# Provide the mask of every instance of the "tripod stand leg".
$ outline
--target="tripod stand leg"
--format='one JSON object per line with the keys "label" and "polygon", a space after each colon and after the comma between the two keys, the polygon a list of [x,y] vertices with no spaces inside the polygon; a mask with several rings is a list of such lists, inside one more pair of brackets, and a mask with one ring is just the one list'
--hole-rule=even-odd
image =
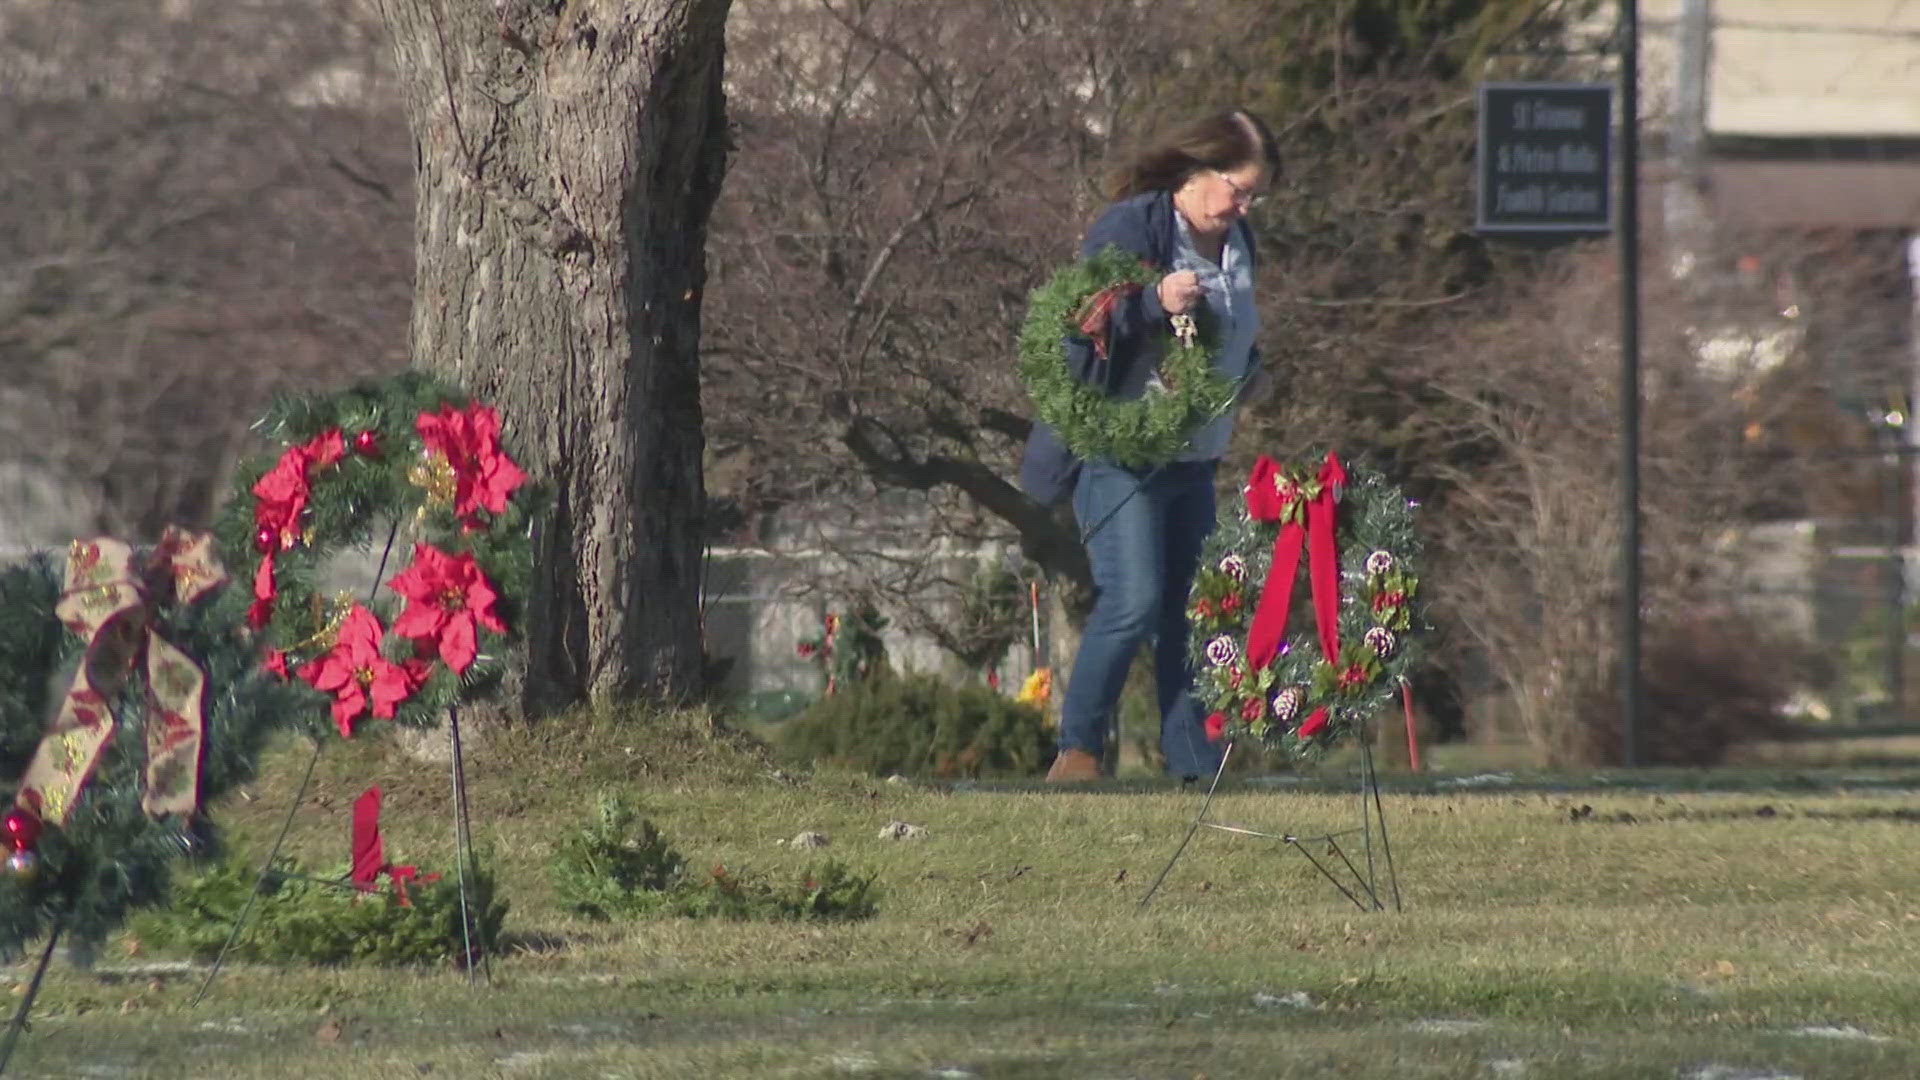
{"label": "tripod stand leg", "polygon": [[[464,959],[471,985],[475,980],[475,946],[473,930],[482,914],[472,910],[469,899],[471,887],[469,868],[477,869],[473,851],[458,709],[453,705],[448,712],[455,823],[456,857],[458,868]],[[490,962],[488,958],[488,944],[483,940],[479,945],[479,967],[487,982],[491,986]]]}
{"label": "tripod stand leg", "polygon": [[20,1035],[28,1028],[28,1017],[50,963],[63,929],[61,922],[56,918],[50,926],[47,941],[31,980],[0,1045],[0,1073],[4,1072],[6,1065],[10,1060]]}
{"label": "tripod stand leg", "polygon": [[1387,877],[1395,911],[1399,913],[1402,909],[1401,899],[1392,857],[1383,805],[1381,799],[1377,773],[1372,769],[1370,757],[1368,771],[1372,796],[1373,812],[1378,821],[1382,849]]}
{"label": "tripod stand leg", "polygon": [[1380,901],[1377,885],[1372,826],[1372,809],[1369,804],[1369,789],[1378,788],[1367,725],[1363,722],[1356,731],[1362,754],[1362,777],[1359,791],[1360,813],[1366,866],[1365,887],[1376,911],[1385,907]]}
{"label": "tripod stand leg", "polygon": [[[1330,836],[1326,839],[1329,862],[1336,856],[1356,883],[1355,887],[1358,891],[1366,893],[1368,900],[1372,902],[1372,907],[1360,902],[1351,892],[1347,895],[1363,910],[1379,910],[1381,906],[1370,879],[1357,868],[1341,846],[1335,836]],[[1323,874],[1327,874],[1328,870],[1322,869]],[[1307,853],[1303,847],[1303,853]]]}
{"label": "tripod stand leg", "polygon": [[261,867],[254,884],[234,921],[229,933],[205,977],[189,1005],[190,1009],[196,1007],[204,997],[220,971],[225,957],[235,943],[276,860],[310,784],[324,743],[316,737],[313,751],[280,830]]}
{"label": "tripod stand leg", "polygon": [[[1298,851],[1339,891],[1364,912],[1370,909],[1354,893],[1346,888],[1334,874],[1299,841],[1289,837],[1286,842]],[[1340,851],[1337,845],[1330,842],[1331,853],[1338,854],[1351,873],[1353,868]]]}
{"label": "tripod stand leg", "polygon": [[1224,748],[1220,764],[1211,783],[1199,812],[1187,833],[1166,865],[1156,878],[1149,889],[1139,902],[1138,907],[1143,909],[1156,893],[1173,867],[1202,825],[1234,747],[1234,743],[1230,740]]}

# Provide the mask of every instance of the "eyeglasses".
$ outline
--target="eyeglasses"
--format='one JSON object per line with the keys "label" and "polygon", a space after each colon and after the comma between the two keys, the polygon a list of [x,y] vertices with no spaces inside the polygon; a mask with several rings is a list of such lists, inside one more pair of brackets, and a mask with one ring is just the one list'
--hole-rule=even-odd
{"label": "eyeglasses", "polygon": [[1250,208],[1261,205],[1265,197],[1263,193],[1257,193],[1251,189],[1243,187],[1224,172],[1219,170],[1213,170],[1213,174],[1227,185],[1232,194],[1233,201],[1238,205],[1246,208]]}

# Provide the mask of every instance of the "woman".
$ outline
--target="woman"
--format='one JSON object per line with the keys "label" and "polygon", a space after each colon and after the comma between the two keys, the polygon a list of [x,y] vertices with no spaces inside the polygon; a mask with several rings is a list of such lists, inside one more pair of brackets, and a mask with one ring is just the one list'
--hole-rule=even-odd
{"label": "woman", "polygon": [[[1070,493],[1097,592],[1063,700],[1059,752],[1047,780],[1065,782],[1099,779],[1107,726],[1139,645],[1153,638],[1162,749],[1169,775],[1190,778],[1211,774],[1220,766],[1221,749],[1207,739],[1190,692],[1186,601],[1204,539],[1215,522],[1214,477],[1233,428],[1233,409],[1196,429],[1179,459],[1153,469],[1129,470],[1105,460],[1076,461],[1047,427],[1036,423],[1021,470],[1023,487],[1049,505]],[[1086,257],[1114,244],[1166,273],[1158,282],[1119,301],[1110,315],[1104,358],[1083,339],[1068,339],[1067,361],[1078,377],[1119,398],[1139,397],[1153,375],[1170,318],[1205,304],[1219,329],[1215,367],[1241,386],[1235,403],[1262,398],[1271,384],[1259,367],[1253,290],[1254,242],[1245,214],[1279,172],[1279,157],[1269,128],[1252,113],[1236,109],[1198,120],[1138,155],[1115,184],[1114,201],[1091,227],[1081,250]]]}

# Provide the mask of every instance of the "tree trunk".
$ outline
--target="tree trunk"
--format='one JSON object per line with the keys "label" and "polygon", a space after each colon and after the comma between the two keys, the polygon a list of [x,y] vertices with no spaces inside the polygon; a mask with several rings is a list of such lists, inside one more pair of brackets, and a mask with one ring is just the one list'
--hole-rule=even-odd
{"label": "tree trunk", "polygon": [[416,279],[410,346],[415,365],[443,373],[497,406],[528,471],[551,486],[555,507],[536,539],[536,574],[528,617],[526,705],[536,712],[579,701],[634,696],[671,703],[698,690],[703,665],[699,602],[704,504],[698,354],[707,221],[724,172],[727,145],[721,75],[727,0],[384,0],[417,158]]}

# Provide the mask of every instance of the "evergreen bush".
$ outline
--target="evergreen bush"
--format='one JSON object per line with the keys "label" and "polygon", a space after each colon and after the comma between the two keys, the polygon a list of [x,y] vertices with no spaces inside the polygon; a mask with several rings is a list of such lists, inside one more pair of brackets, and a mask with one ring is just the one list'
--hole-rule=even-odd
{"label": "evergreen bush", "polygon": [[686,859],[663,838],[651,821],[640,818],[637,810],[623,798],[601,795],[593,822],[562,841],[548,865],[550,878],[567,911],[603,919],[617,914],[635,914],[664,907],[666,894],[686,881]]}
{"label": "evergreen bush", "polygon": [[695,918],[856,921],[875,914],[878,894],[875,875],[858,875],[835,859],[807,867],[791,882],[777,882],[760,875],[730,871],[722,864],[703,874],[689,873],[688,862],[630,802],[619,795],[601,795],[592,822],[560,843],[547,869],[564,909],[598,919],[656,915]]}
{"label": "evergreen bush", "polygon": [[779,737],[782,750],[799,759],[831,763],[879,775],[895,774],[940,777],[1025,776],[1041,772],[1054,754],[1054,738],[1041,711],[983,688],[954,687],[933,676],[911,674],[883,677],[857,683],[819,701],[783,727]]}
{"label": "evergreen bush", "polygon": [[[283,856],[260,882],[258,898],[228,957],[267,962],[419,964],[448,961],[463,965],[498,949],[500,929],[509,905],[496,897],[494,880],[481,859],[468,878],[469,929],[463,934],[460,888],[454,875],[423,874],[410,880],[383,880],[369,890],[350,886],[344,867],[330,877],[305,875],[295,860]],[[175,884],[171,907],[139,913],[129,925],[140,946],[208,961],[218,955],[259,876],[258,867],[238,858],[224,860],[199,876]],[[474,952],[466,954],[469,936]]]}
{"label": "evergreen bush", "polygon": [[722,864],[697,879],[686,881],[668,894],[667,912],[680,917],[779,920],[854,921],[870,917],[877,911],[876,875],[857,874],[838,860],[828,859],[804,869],[796,879],[780,884],[755,874],[730,871]]}

